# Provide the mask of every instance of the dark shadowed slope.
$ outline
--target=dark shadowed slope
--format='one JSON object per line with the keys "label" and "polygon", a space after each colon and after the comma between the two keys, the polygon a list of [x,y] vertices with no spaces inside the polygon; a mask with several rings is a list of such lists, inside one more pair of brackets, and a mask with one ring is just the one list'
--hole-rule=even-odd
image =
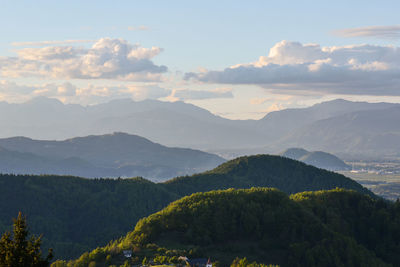
{"label": "dark shadowed slope", "polygon": [[[44,246],[54,248],[56,258],[65,258],[76,256],[101,244],[105,244],[108,240],[116,238],[130,230],[136,221],[142,217],[159,210],[178,198],[175,194],[168,192],[162,187],[143,179],[86,179],[73,177],[53,176],[22,176],[0,175],[0,226],[6,227],[10,224],[10,220],[20,211],[27,216],[32,234],[44,234]],[[3,227],[0,232],[6,231]]]}

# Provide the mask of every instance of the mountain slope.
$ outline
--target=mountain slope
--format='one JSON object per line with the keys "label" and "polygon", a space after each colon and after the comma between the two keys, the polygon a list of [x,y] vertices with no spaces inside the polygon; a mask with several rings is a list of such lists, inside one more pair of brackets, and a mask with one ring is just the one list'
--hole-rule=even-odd
{"label": "mountain slope", "polygon": [[[32,160],[36,157],[37,161],[41,160],[44,166],[34,166],[24,161],[18,161],[16,173],[36,174],[41,173],[67,175],[79,175],[89,177],[117,177],[122,176],[126,177],[141,176],[157,180],[170,178],[178,175],[191,174],[211,169],[221,164],[225,160],[215,155],[190,149],[171,148],[160,145],[138,136],[119,133],[105,135],[74,138],[61,141],[43,141],[20,137],[0,139],[0,146],[10,151],[9,155],[17,153],[30,153]],[[0,168],[1,172],[8,172],[4,168]],[[70,161],[76,159],[74,163]],[[80,160],[82,164],[77,164]]]}
{"label": "mountain slope", "polygon": [[[57,100],[40,97],[21,104],[10,104],[0,101],[0,122],[2,126],[0,137],[21,136],[53,140],[61,140],[77,136],[98,135],[117,131],[143,136],[156,142],[170,146],[189,147],[204,150],[220,151],[233,150],[230,154],[241,155],[247,151],[262,153],[274,153],[288,147],[297,146],[314,149],[312,146],[303,146],[301,141],[298,146],[292,138],[278,142],[284,135],[295,134],[316,122],[360,111],[367,111],[377,114],[383,110],[399,106],[398,104],[354,102],[342,100],[336,100],[317,104],[311,107],[299,109],[288,109],[269,113],[261,120],[229,120],[212,114],[206,110],[184,102],[166,102],[150,100],[136,102],[129,99],[114,100],[107,103],[83,107],[79,105],[63,104]],[[380,115],[374,118],[371,128],[380,121],[391,126],[397,120],[383,120]],[[338,138],[347,131],[341,132],[332,131],[329,136],[335,133]],[[337,148],[343,149],[346,144],[346,140],[342,140]],[[381,133],[390,137],[391,132],[382,130]],[[341,127],[340,122],[329,127]],[[317,148],[321,150],[330,152],[335,150]],[[354,132],[350,132],[353,139],[357,137]],[[377,152],[381,151],[377,144]]]}
{"label": "mountain slope", "polygon": [[216,144],[223,147],[251,145],[256,145],[263,140],[263,135],[252,130],[244,121],[233,121],[216,116],[204,109],[182,102],[165,102],[153,100],[148,100],[136,102],[129,99],[114,100],[107,103],[84,107],[79,105],[63,104],[59,100],[39,97],[22,104],[10,104],[0,101],[0,121],[5,129],[0,133],[0,137],[23,136],[40,139],[66,139],[76,136],[97,135],[112,132],[125,132],[146,137],[157,142],[171,146],[190,147],[199,149],[214,148]]}
{"label": "mountain slope", "polygon": [[355,112],[323,120],[317,121],[292,133],[281,140],[278,145],[297,146],[306,147],[313,150],[319,150],[344,153],[363,156],[363,154],[368,156],[375,155],[399,156],[400,142],[400,107],[395,107],[387,109],[370,111],[372,110]]}
{"label": "mountain slope", "polygon": [[[253,188],[245,190],[236,190],[232,189],[194,194],[174,202],[164,209],[141,220],[137,223],[134,230],[121,239],[103,248],[99,248],[89,254],[82,255],[80,259],[71,263],[87,266],[94,263],[101,264],[108,258],[108,264],[122,264],[125,259],[121,255],[123,250],[129,249],[134,251],[133,264],[140,263],[145,256],[156,261],[174,262],[180,256],[211,258],[226,267],[236,257],[244,257],[264,263],[271,263],[286,266],[391,266],[398,263],[399,242],[393,235],[389,239],[377,237],[377,242],[381,247],[370,247],[360,238],[379,224],[375,219],[382,218],[400,218],[400,213],[397,209],[394,215],[369,215],[368,207],[374,212],[389,212],[398,206],[377,201],[353,191],[336,190],[299,194],[289,198],[286,194],[270,188]],[[310,210],[323,211],[328,205],[334,210],[330,213],[338,220],[343,219],[347,224],[360,223],[366,218],[368,225],[356,233],[337,227],[322,214]],[[343,207],[345,211],[351,208],[354,202],[360,206],[358,211],[359,217],[337,210]],[[383,231],[396,235],[400,233],[400,224],[396,221],[397,228],[390,228]],[[64,262],[57,266],[67,266]],[[379,252],[380,248],[389,250]],[[321,203],[314,201],[318,197]],[[384,225],[389,226],[386,220]]]}
{"label": "mountain slope", "polygon": [[280,154],[281,156],[301,161],[305,163],[316,167],[325,169],[333,171],[344,170],[349,170],[352,168],[339,158],[332,154],[320,151],[309,152],[309,151],[299,148],[291,148],[286,150]]}
{"label": "mountain slope", "polygon": [[238,188],[263,187],[274,187],[287,193],[293,193],[312,190],[333,189],[337,187],[351,189],[367,194],[372,195],[370,191],[366,189],[356,182],[342,175],[332,172],[316,168],[291,159],[278,156],[266,155],[258,155],[256,156],[242,157],[226,162],[215,169],[211,171],[189,177],[180,177],[167,181],[165,184],[168,189],[181,195],[197,192],[203,192],[217,189]]}
{"label": "mountain slope", "polygon": [[[86,179],[73,177],[53,176],[24,176],[0,175],[0,225],[9,226],[13,217],[20,211],[27,216],[31,232],[35,234],[44,234],[44,246],[54,248],[56,258],[72,257],[80,254],[89,249],[118,237],[131,229],[132,223],[164,207],[170,202],[179,198],[175,194],[168,192],[162,187],[143,179]],[[3,227],[0,232],[6,231]]]}
{"label": "mountain slope", "polygon": [[290,133],[317,121],[334,117],[354,112],[366,110],[375,111],[383,110],[389,108],[399,106],[398,104],[384,103],[377,103],[355,102],[348,101],[341,99],[337,99],[331,101],[320,103],[307,108],[286,109],[269,113],[259,121],[260,127],[268,131],[269,137],[275,140]]}
{"label": "mountain slope", "polygon": [[90,177],[113,176],[113,170],[109,168],[97,167],[88,162],[76,157],[70,157],[62,159],[57,159],[40,156],[27,152],[23,152],[11,151],[0,147],[0,173],[21,174],[34,174],[38,175],[43,174],[54,174],[75,175],[79,175],[85,177]]}
{"label": "mountain slope", "polygon": [[285,192],[299,192],[307,190],[317,190],[341,187],[357,190],[362,193],[374,196],[372,193],[354,181],[341,175],[313,167],[297,161],[277,156],[254,156],[240,158],[228,162],[211,171],[190,176],[176,178],[164,183],[155,183],[142,179],[86,179],[73,177],[51,176],[28,176],[0,175],[0,228],[2,232],[10,223],[10,218],[15,217],[19,210],[27,215],[32,233],[45,235],[44,243],[46,247],[54,247],[57,258],[70,258],[118,237],[132,229],[133,225],[141,218],[159,210],[175,200],[195,192],[203,192],[213,190],[231,188],[248,188],[261,186],[276,187]]}
{"label": "mountain slope", "polygon": [[321,168],[334,171],[341,170],[349,170],[352,168],[340,159],[332,154],[320,151],[313,151],[315,152],[311,152],[306,155],[302,156],[299,160],[307,164],[315,166],[319,168]]}
{"label": "mountain slope", "polygon": [[290,148],[288,149],[278,155],[296,160],[298,160],[302,157],[308,154],[310,152],[306,150],[301,148]]}

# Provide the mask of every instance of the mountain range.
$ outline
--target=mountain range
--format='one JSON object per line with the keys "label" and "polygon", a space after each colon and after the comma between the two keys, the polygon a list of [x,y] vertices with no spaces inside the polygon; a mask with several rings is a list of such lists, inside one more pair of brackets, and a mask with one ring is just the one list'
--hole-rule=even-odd
{"label": "mountain range", "polygon": [[313,151],[318,150],[339,155],[343,158],[355,156],[360,157],[398,157],[400,145],[400,104],[353,102],[340,99],[322,103],[306,108],[287,109],[269,113],[261,120],[230,120],[214,115],[208,111],[193,105],[181,102],[167,102],[148,100],[136,102],[129,99],[115,100],[107,103],[89,106],[84,106],[73,104],[65,104],[55,99],[39,97],[22,104],[11,104],[0,101],[0,122],[2,126],[0,137],[24,136],[37,139],[60,140],[69,139],[77,136],[100,135],[112,132],[122,132],[142,136],[160,144],[175,147],[186,147],[216,153],[227,158],[258,153],[278,153],[289,147],[302,147]]}
{"label": "mountain range", "polygon": [[0,139],[0,172],[18,174],[48,174],[71,175],[87,177],[133,177],[140,176],[155,180],[163,180],[182,175],[188,175],[212,169],[225,161],[224,159],[215,155],[192,149],[172,148],[159,145],[139,136],[120,133],[74,138],[61,141],[34,140],[29,138],[19,137]]}

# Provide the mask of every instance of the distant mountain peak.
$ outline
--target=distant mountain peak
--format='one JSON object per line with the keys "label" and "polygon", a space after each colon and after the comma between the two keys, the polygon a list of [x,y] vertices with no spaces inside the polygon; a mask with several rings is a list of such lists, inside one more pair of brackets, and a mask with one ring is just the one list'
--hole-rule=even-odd
{"label": "distant mountain peak", "polygon": [[285,157],[298,160],[299,159],[305,155],[309,153],[310,152],[302,148],[290,148],[284,151],[279,154],[280,155],[284,157]]}
{"label": "distant mountain peak", "polygon": [[334,155],[323,151],[316,151],[310,152],[304,149],[300,148],[289,148],[280,154],[281,156],[289,158],[300,161],[313,166],[321,168],[335,171],[340,170],[349,170],[350,166],[345,163],[345,162]]}
{"label": "distant mountain peak", "polygon": [[64,105],[61,101],[55,98],[51,98],[43,96],[38,96],[31,99],[24,103],[29,104],[39,104],[44,105],[42,104],[50,105],[48,104],[55,105]]}

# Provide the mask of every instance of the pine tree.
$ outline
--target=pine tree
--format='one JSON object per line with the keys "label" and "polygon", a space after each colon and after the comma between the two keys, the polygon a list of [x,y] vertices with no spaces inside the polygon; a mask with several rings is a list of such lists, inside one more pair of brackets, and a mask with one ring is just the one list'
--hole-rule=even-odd
{"label": "pine tree", "polygon": [[45,259],[42,259],[41,250],[41,237],[31,236],[28,240],[29,234],[26,219],[19,211],[17,219],[13,219],[13,235],[9,232],[4,233],[0,240],[0,266],[9,267],[46,267],[50,265],[50,261],[52,257],[52,251],[50,248],[48,255]]}

